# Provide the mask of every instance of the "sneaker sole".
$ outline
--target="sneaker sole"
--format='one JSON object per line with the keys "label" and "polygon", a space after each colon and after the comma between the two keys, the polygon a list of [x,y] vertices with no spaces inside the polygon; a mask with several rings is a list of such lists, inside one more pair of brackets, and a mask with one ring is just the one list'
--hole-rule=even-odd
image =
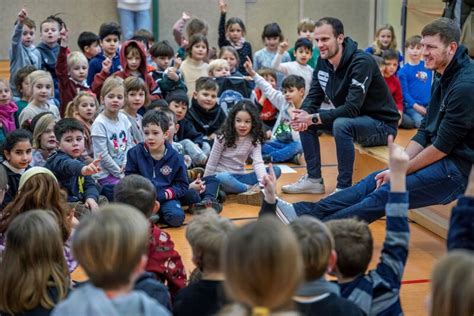
{"label": "sneaker sole", "polygon": [[323,194],[325,193],[325,189],[320,190],[310,189],[297,190],[295,189],[290,189],[283,187],[281,188],[282,192],[289,194]]}

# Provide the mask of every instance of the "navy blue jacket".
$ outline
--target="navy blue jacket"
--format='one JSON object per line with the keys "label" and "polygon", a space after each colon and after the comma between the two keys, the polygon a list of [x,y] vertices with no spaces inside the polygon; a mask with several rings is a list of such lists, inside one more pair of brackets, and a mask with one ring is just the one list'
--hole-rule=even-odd
{"label": "navy blue jacket", "polygon": [[197,131],[193,123],[186,118],[184,118],[178,122],[179,126],[179,128],[177,132],[174,137],[176,142],[177,141],[181,141],[185,139],[188,139],[192,141],[202,147],[203,141],[203,135],[202,133]]}
{"label": "navy blue jacket", "polygon": [[87,165],[79,160],[78,160],[59,150],[49,157],[44,167],[52,171],[55,175],[58,181],[63,188],[67,189],[68,197],[68,202],[79,202],[77,201],[85,202],[86,199],[91,198],[97,201],[99,196],[99,191],[94,181],[91,176],[83,176],[81,172],[83,167]]}
{"label": "navy blue jacket", "polygon": [[[90,87],[91,86],[94,79],[94,76],[102,70],[102,63],[105,59],[106,58],[103,52],[102,52],[96,56],[92,59],[91,59],[89,63],[89,67],[87,79],[87,83]],[[112,65],[109,74],[112,74],[122,69],[120,62],[120,56],[119,51],[118,49],[115,55],[112,59]]]}
{"label": "navy blue jacket", "polygon": [[157,199],[160,203],[169,200],[178,199],[184,196],[189,186],[185,163],[182,155],[172,148],[172,147],[167,141],[165,144],[166,147],[164,157],[158,161],[154,159],[149,152],[144,143],[140,143],[128,151],[125,172],[126,175],[133,174],[138,174],[150,180],[156,188]]}
{"label": "navy blue jacket", "polygon": [[452,209],[452,213],[450,218],[450,222],[447,241],[448,250],[459,249],[466,249],[474,251],[474,198],[471,196],[463,196],[460,197],[456,206]]}

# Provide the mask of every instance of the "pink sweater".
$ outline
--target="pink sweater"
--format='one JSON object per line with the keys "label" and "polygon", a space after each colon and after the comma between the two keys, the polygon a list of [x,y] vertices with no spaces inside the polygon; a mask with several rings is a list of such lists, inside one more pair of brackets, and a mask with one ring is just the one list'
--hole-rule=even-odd
{"label": "pink sweater", "polygon": [[267,173],[263,161],[261,151],[261,144],[259,143],[255,146],[253,145],[250,135],[245,137],[238,137],[234,147],[226,147],[223,140],[220,141],[216,139],[214,142],[210,156],[208,160],[204,176],[209,176],[221,172],[228,172],[238,174],[244,174],[245,162],[250,155],[253,161],[252,165],[259,181],[262,182],[263,176]]}

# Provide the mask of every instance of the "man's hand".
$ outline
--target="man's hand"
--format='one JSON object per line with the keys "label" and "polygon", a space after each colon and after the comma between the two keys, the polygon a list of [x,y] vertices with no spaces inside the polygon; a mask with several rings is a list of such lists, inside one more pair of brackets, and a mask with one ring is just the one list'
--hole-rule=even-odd
{"label": "man's hand", "polygon": [[288,39],[286,39],[286,40],[280,43],[278,49],[278,53],[280,54],[284,54],[288,49],[289,48]]}
{"label": "man's hand", "polygon": [[99,206],[96,201],[92,198],[87,198],[85,202],[85,206],[89,209],[94,212],[98,210],[99,208]]}
{"label": "man's hand", "polygon": [[268,166],[269,170],[268,174],[264,175],[262,182],[263,186],[264,186],[263,190],[264,196],[265,201],[270,204],[275,204],[276,202],[276,180],[277,182],[276,176],[274,172],[271,162]]}
{"label": "man's hand", "polygon": [[82,168],[81,172],[83,176],[87,176],[95,174],[101,171],[100,163],[102,158],[101,156],[100,156],[91,163],[87,165]]}
{"label": "man's hand", "polygon": [[416,103],[413,105],[413,109],[420,114],[424,116],[427,112],[425,107]]}
{"label": "man's hand", "polygon": [[293,130],[301,132],[307,130],[308,126],[312,124],[312,115],[303,110],[299,109],[295,109],[292,113],[293,117],[290,124]]}
{"label": "man's hand", "polygon": [[247,55],[247,59],[245,63],[244,62],[244,67],[248,74],[252,77],[254,77],[256,74],[255,70],[253,69],[253,65],[251,60]]}

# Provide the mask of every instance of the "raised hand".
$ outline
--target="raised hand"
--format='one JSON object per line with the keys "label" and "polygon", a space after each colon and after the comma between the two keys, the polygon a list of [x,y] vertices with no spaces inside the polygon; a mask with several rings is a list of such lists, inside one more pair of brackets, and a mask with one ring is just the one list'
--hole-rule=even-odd
{"label": "raised hand", "polygon": [[83,167],[81,171],[82,175],[87,176],[95,174],[101,171],[100,162],[101,164],[102,156],[100,156],[91,163]]}
{"label": "raised hand", "polygon": [[112,63],[111,59],[107,57],[107,59],[106,57],[102,63],[102,69],[105,73],[109,73],[112,65]]}
{"label": "raised hand", "polygon": [[285,40],[279,44],[278,51],[279,54],[282,54],[287,51],[289,47],[288,40],[287,38],[286,40]]}
{"label": "raised hand", "polygon": [[276,183],[277,179],[273,169],[271,162],[268,166],[269,170],[268,174],[264,175],[262,183],[264,187],[263,188],[264,198],[267,203],[274,204],[276,203]]}
{"label": "raised hand", "polygon": [[225,0],[219,0],[219,8],[221,13],[226,13],[227,9],[227,4]]}
{"label": "raised hand", "polygon": [[66,24],[62,24],[60,32],[60,36],[61,46],[66,47],[68,46],[68,31],[65,25]]}
{"label": "raised hand", "polygon": [[182,14],[182,19],[185,21],[189,20],[191,17],[187,12],[183,11]]}
{"label": "raised hand", "polygon": [[25,19],[28,15],[27,11],[26,6],[23,6],[19,13],[18,14],[18,20],[21,25],[23,24]]}
{"label": "raised hand", "polygon": [[251,60],[247,55],[247,59],[244,64],[244,67],[248,74],[252,77],[254,77],[256,74],[255,70],[253,69],[253,65]]}

